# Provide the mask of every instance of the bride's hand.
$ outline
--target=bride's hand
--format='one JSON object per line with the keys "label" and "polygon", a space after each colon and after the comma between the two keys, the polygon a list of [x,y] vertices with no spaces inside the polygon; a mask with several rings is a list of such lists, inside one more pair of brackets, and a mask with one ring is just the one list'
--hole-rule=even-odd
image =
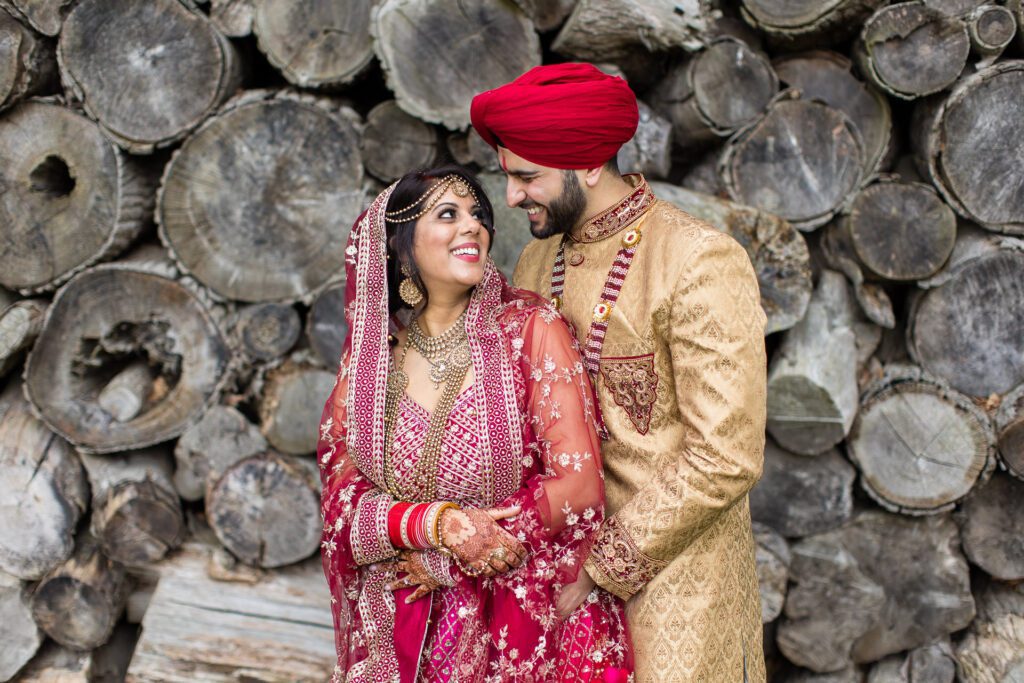
{"label": "bride's hand", "polygon": [[415,590],[404,599],[407,604],[411,603],[429,594],[433,591],[441,587],[440,582],[431,575],[424,562],[424,552],[418,551],[414,552],[404,552],[396,562],[394,567],[397,572],[406,574],[406,577],[399,578],[384,587],[392,591],[415,586]]}
{"label": "bride's hand", "polygon": [[513,517],[521,511],[518,506],[485,510],[473,508],[450,508],[443,513],[441,520],[441,537],[443,542],[459,562],[464,572],[476,575],[491,576],[509,571],[521,564],[526,555],[526,549],[512,535],[497,524],[497,520]]}

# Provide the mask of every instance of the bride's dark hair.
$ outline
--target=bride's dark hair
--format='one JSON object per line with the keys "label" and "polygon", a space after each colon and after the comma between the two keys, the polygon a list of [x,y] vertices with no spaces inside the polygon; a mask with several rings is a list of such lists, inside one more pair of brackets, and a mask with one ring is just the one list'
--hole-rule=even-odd
{"label": "bride's dark hair", "polygon": [[[408,207],[412,215],[420,210],[430,188],[439,180],[450,175],[457,175],[467,183],[475,194],[481,211],[481,221],[490,236],[492,246],[494,237],[493,208],[485,191],[473,173],[463,166],[451,164],[432,168],[416,170],[407,173],[399,180],[388,201],[386,211],[391,212]],[[387,224],[388,260],[387,273],[389,296],[389,312],[393,313],[408,306],[398,294],[398,287],[404,276],[400,271],[401,263],[407,263],[412,273],[411,277],[426,298],[427,292],[413,255],[413,246],[417,219]]]}

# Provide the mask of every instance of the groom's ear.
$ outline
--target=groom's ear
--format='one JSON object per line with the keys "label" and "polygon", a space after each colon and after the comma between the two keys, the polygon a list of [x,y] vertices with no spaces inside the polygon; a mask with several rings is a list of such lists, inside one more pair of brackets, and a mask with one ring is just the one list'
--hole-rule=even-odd
{"label": "groom's ear", "polygon": [[585,169],[584,176],[584,182],[588,188],[595,188],[606,172],[605,166],[603,165],[598,167],[587,169]]}

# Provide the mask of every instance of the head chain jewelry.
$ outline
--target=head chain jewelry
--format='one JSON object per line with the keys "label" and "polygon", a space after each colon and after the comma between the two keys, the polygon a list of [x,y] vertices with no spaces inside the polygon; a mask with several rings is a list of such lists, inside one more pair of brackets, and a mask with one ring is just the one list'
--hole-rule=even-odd
{"label": "head chain jewelry", "polygon": [[[414,221],[426,214],[434,207],[449,188],[459,197],[473,196],[479,204],[479,200],[472,187],[463,177],[455,174],[450,174],[439,180],[429,187],[426,192],[410,205],[398,210],[385,212],[385,220],[394,223]],[[431,198],[422,209],[414,214],[404,216],[427,199]]]}

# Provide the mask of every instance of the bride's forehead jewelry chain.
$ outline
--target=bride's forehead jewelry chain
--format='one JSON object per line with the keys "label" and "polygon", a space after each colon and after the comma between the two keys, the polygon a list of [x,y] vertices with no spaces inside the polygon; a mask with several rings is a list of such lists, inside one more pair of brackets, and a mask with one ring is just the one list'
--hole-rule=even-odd
{"label": "bride's forehead jewelry chain", "polygon": [[[416,220],[430,211],[440,200],[449,188],[457,197],[465,197],[471,195],[479,204],[479,200],[472,187],[463,177],[455,174],[450,174],[433,183],[418,199],[408,206],[401,209],[385,212],[385,220],[394,223],[406,222]],[[410,213],[423,203],[423,208],[415,213]]]}

